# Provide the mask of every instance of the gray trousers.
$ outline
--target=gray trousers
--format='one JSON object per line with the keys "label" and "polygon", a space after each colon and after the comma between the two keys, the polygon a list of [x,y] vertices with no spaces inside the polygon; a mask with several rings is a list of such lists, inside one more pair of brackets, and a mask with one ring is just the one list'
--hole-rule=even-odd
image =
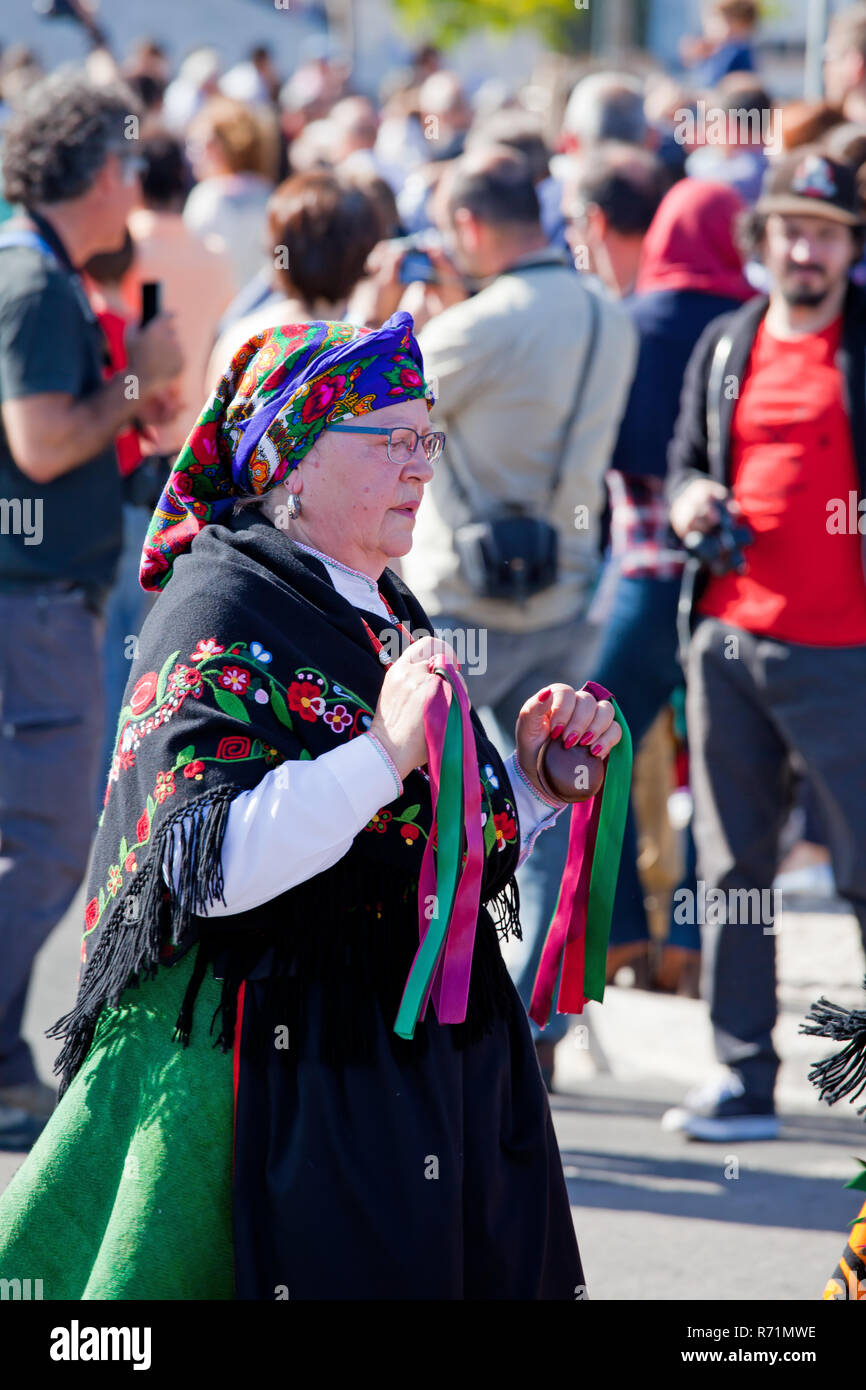
{"label": "gray trousers", "polygon": [[[780,834],[792,801],[792,759],[805,771],[821,812],[839,894],[850,902],[866,941],[866,724],[862,714],[866,675],[866,647],[826,648],[786,643],[754,635],[711,618],[700,619],[690,644],[687,690],[687,717],[698,880],[726,894],[725,920],[703,925],[703,995],[709,1004],[717,1057],[739,1074],[749,1094],[760,1100],[772,1097],[779,1061],[770,1038],[776,1019],[775,940],[770,889],[777,869]],[[731,895],[737,889],[767,890],[760,915],[736,910],[745,900]]]}
{"label": "gray trousers", "polygon": [[[489,629],[466,629],[456,619],[443,615],[433,618],[435,629],[454,644],[473,707],[484,711],[484,725],[503,757],[509,757],[515,749],[515,723],[521,707],[529,697],[553,682],[565,682],[577,687],[592,676],[591,661],[596,631],[578,617],[567,624],[520,635]],[[523,940],[510,963],[510,972],[524,1006],[528,1008],[546,931],[555,908],[568,849],[569,815],[563,812],[554,826],[542,832],[517,876],[520,895]],[[567,1015],[555,1014],[543,1032],[530,1019],[531,1036],[555,1043],[565,1036],[571,1021]],[[454,631],[465,633],[464,644],[452,638]]]}
{"label": "gray trousers", "polygon": [[66,912],[84,875],[94,824],[94,786],[103,719],[101,672],[101,620],[86,607],[80,591],[31,596],[0,594],[0,1086],[31,1082],[37,1078],[30,1050],[20,1033],[32,967],[40,947]]}

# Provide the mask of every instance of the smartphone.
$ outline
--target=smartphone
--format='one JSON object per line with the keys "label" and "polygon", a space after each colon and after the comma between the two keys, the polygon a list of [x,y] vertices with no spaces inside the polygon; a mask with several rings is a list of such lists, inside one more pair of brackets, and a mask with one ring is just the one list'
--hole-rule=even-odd
{"label": "smartphone", "polygon": [[140,323],[143,327],[159,314],[161,305],[161,283],[154,281],[141,282],[141,312]]}
{"label": "smartphone", "polygon": [[436,282],[437,276],[435,268],[428,254],[419,248],[411,248],[405,255],[400,266],[398,278],[400,283],[409,284],[418,281],[429,284]]}

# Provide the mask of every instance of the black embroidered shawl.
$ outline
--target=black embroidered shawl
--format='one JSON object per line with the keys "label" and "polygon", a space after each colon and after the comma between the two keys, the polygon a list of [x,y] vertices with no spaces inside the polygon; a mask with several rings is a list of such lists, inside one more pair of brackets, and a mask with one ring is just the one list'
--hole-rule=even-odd
{"label": "black embroidered shawl", "polygon": [[[285,760],[308,759],[364,733],[372,718],[384,674],[357,610],[335,590],[322,563],[256,513],[246,512],[199,533],[145,622],[124,698],[88,887],[79,992],[75,1008],[51,1030],[66,1041],[56,1064],[63,1092],[87,1053],[102,1005],[116,1003],[124,989],[178,959],[198,942],[196,963],[175,1034],[188,1043],[194,998],[209,963],[224,982],[217,1043],[226,1050],[232,1045],[237,992],[241,979],[265,976],[282,983],[287,1020],[303,1029],[306,981],[322,984],[321,1057],[333,1064],[370,1055],[375,1002],[393,1020],[418,941],[417,875],[431,822],[429,784],[422,770],[405,778],[403,794],[376,813],[338,864],[250,912],[209,920],[199,914],[222,894],[221,847],[231,800]],[[514,880],[520,838],[511,789],[501,760],[473,711],[484,817],[485,871],[480,911],[466,1023],[453,1026],[458,1047],[483,1035],[513,1003],[496,935],[519,931]],[[412,632],[433,630],[420,605],[396,576],[386,569],[379,586],[394,613]],[[425,1047],[425,1022],[420,1022],[411,1043],[392,1034],[393,1050]],[[379,615],[366,615],[377,635],[388,627]],[[171,887],[161,870],[167,857]]]}

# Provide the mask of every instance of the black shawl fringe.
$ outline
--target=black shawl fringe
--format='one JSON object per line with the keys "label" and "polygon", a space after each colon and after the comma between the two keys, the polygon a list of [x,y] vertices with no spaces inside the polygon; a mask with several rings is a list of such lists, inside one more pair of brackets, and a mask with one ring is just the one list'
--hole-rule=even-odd
{"label": "black shawl fringe", "polygon": [[[48,1030],[47,1037],[66,1039],[53,1068],[60,1077],[59,1096],[63,1095],[88,1053],[100,1011],[106,1005],[115,1007],[127,988],[155,975],[171,924],[171,944],[177,948],[175,958],[194,942],[193,916],[212,900],[224,900],[221,855],[230,804],[239,791],[236,787],[223,785],[168,814],[151,840],[149,853],[126,892],[114,904],[91,960],[86,965],[75,1007]],[[178,1022],[177,1036],[188,1043],[193,999],[204,974],[204,961],[197,965]],[[166,863],[171,886],[166,884],[161,870]],[[179,822],[181,829],[179,844],[173,832]],[[175,866],[179,871],[178,889],[174,888]]]}
{"label": "black shawl fringe", "polygon": [[511,939],[522,940],[522,931],[519,918],[520,910],[519,890],[516,878],[512,876],[500,891],[486,905],[493,919],[500,942],[504,943]]}
{"label": "black shawl fringe", "polygon": [[[428,1021],[436,1016],[431,1002],[411,1041],[394,1034],[393,1025],[418,942],[418,881],[384,864],[370,863],[358,846],[328,870],[247,914],[210,920],[200,915],[210,901],[224,900],[221,852],[234,787],[221,787],[170,814],[154,836],[149,855],[123,899],[117,901],[83,977],[76,1007],[53,1026],[48,1036],[66,1039],[55,1064],[62,1096],[87,1055],[102,1007],[116,1006],[124,991],[180,957],[198,940],[197,956],[175,1026],[174,1039],[186,1047],[190,1040],[195,1002],[209,965],[222,983],[220,1002],[209,1026],[215,1045],[228,1052],[234,1043],[238,993],[244,979],[261,985],[263,1010],[269,1028],[285,1024],[294,1038],[332,1066],[375,1059],[378,1008],[385,1020],[393,1053],[402,1059],[426,1053]],[[466,1022],[451,1026],[455,1048],[469,1046],[491,1031],[497,1019],[510,1017],[515,995],[499,947],[499,939],[520,935],[518,890],[512,877],[479,912]],[[293,1062],[300,1053],[294,1045],[282,1055]],[[167,887],[161,871],[165,861],[173,887]],[[163,951],[169,939],[176,949],[168,959]]]}
{"label": "black shawl fringe", "polygon": [[[258,991],[261,1037],[252,1041],[252,1046],[272,1046],[275,1027],[286,1026],[293,1044],[280,1055],[289,1064],[310,1053],[331,1066],[376,1060],[377,1010],[384,1019],[392,1052],[400,1059],[423,1056],[428,1046],[428,1023],[436,1018],[432,1002],[410,1041],[392,1032],[408,973],[418,945],[418,880],[387,872],[351,852],[339,864],[245,916],[249,928],[207,930],[202,942],[223,981],[223,995],[212,1026],[220,1019],[216,1044],[227,1050],[233,1043],[238,989],[244,978]],[[492,916],[482,907],[476,933],[466,1021],[451,1027],[454,1046],[463,1049],[491,1031],[497,1019],[510,1017],[515,994],[503,960]],[[513,910],[513,895],[505,898]]]}
{"label": "black shawl fringe", "polygon": [[[842,1099],[856,1100],[866,1089],[866,1010],[848,1010],[833,1004],[822,997],[812,1007],[807,1016],[814,1026],[801,1025],[800,1033],[824,1037],[849,1043],[842,1050],[814,1065],[809,1074],[809,1080],[820,1090],[820,1097],[832,1105]],[[858,1116],[866,1113],[866,1104],[857,1109]]]}

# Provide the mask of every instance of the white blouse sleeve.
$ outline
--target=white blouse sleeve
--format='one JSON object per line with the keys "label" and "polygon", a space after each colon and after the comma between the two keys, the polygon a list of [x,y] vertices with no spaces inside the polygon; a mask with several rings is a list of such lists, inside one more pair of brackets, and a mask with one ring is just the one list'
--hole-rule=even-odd
{"label": "white blouse sleeve", "polygon": [[[225,903],[217,898],[200,914],[212,918],[232,915],[253,909],[332,866],[348,851],[354,838],[378,810],[401,794],[402,784],[398,772],[378,740],[368,733],[308,761],[290,760],[269,771],[254,789],[240,793],[231,803],[221,852]],[[177,892],[181,873],[176,855],[175,886]],[[180,826],[175,827],[175,845],[179,846]],[[162,873],[169,882],[167,867]]]}
{"label": "white blouse sleeve", "polygon": [[514,798],[520,833],[520,852],[518,867],[527,859],[540,833],[554,824],[560,813],[568,803],[555,803],[542,797],[525,776],[519,766],[515,751],[505,763]]}
{"label": "white blouse sleeve", "polygon": [[[255,908],[331,867],[348,851],[354,838],[377,811],[401,794],[403,786],[396,769],[379,742],[369,733],[308,761],[288,761],[267,773],[255,788],[241,793],[231,802],[222,850],[224,902],[216,898],[200,914],[211,918],[230,916]],[[521,845],[519,863],[524,863],[541,831],[554,824],[562,808],[542,799],[520,772],[513,754],[506,764],[518,818]],[[179,852],[175,860],[175,890],[180,886]],[[173,833],[178,851],[181,832],[179,824]],[[169,882],[168,868],[163,868],[164,879]]]}

